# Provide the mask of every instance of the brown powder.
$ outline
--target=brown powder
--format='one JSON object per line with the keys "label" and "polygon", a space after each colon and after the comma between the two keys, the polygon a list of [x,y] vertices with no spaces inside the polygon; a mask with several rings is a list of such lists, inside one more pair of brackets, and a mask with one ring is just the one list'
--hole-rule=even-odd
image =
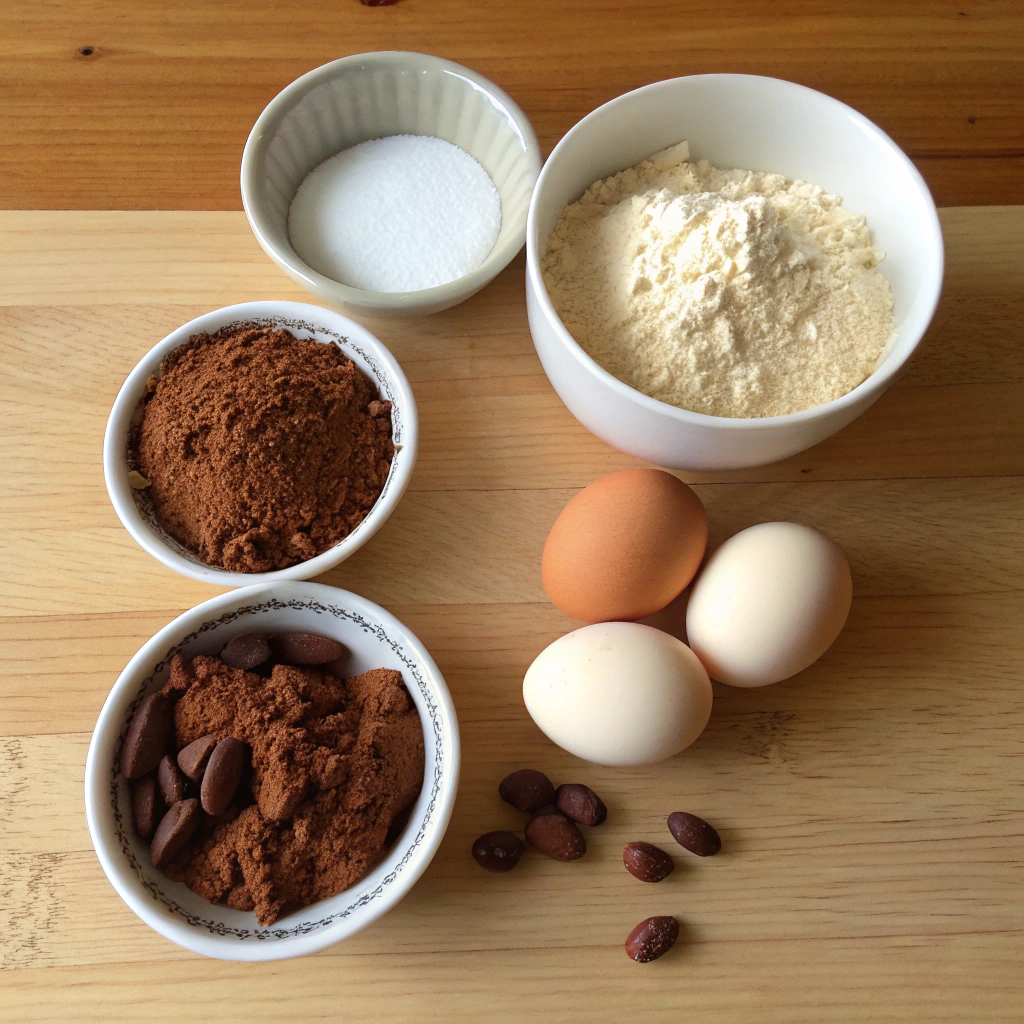
{"label": "brown powder", "polygon": [[225,666],[218,658],[199,656],[188,665],[176,657],[165,692],[180,696],[174,711],[177,749],[209,733],[218,741],[230,735],[247,743],[252,751],[251,774],[238,789],[242,797],[219,819],[210,819],[167,868],[165,873],[210,901],[242,910],[255,910],[259,925],[271,925],[279,916],[345,890],[367,874],[381,859],[392,828],[419,795],[424,775],[424,747],[421,720],[397,670],[375,669],[344,681],[320,669],[275,665],[269,678]]}
{"label": "brown powder", "polygon": [[141,425],[131,438],[129,461],[151,484],[137,499],[150,502],[162,527],[207,564],[248,574],[280,569],[316,556],[345,538],[366,517],[382,491],[394,453],[391,432],[391,402],[380,401],[374,386],[336,346],[294,337],[288,330],[243,326],[195,336],[165,359],[161,374],[145,400]]}

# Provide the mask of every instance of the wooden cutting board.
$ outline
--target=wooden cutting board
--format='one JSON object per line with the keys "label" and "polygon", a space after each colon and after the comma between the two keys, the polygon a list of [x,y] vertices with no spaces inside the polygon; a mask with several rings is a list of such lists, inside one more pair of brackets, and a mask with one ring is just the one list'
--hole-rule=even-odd
{"label": "wooden cutting board", "polygon": [[[423,639],[446,676],[458,710],[465,753],[459,800],[441,851],[408,898],[375,926],[320,955],[268,966],[214,962],[182,951],[141,924],[107,883],[89,843],[81,793],[89,732],[111,684],[134,651],[170,618],[219,591],[166,571],[135,544],[116,519],[103,488],[100,455],[104,422],[117,389],[138,358],[176,325],[221,305],[255,298],[306,299],[259,251],[241,213],[0,213],[0,913],[1,1017],[18,1021],[151,1020],[595,1021],[699,1019],[703,1021],[1012,1021],[1024,999],[1022,870],[1024,715],[1024,536],[1024,207],[942,210],[949,265],[941,311],[905,377],[865,416],[819,447],[772,467],[690,476],[710,513],[712,546],[754,522],[789,518],[822,528],[844,545],[853,566],[856,596],[847,629],[821,662],[787,683],[749,692],[716,685],[712,723],[684,755],[648,769],[610,770],[581,763],[548,743],[526,715],[519,690],[525,667],[546,644],[574,626],[544,599],[538,556],[549,525],[573,492],[604,473],[636,463],[590,436],[563,408],[538,366],[525,319],[522,257],[481,293],[458,308],[422,320],[367,322],[401,361],[414,386],[422,422],[421,457],[410,489],[387,526],[351,560],[321,578],[386,605]],[[583,861],[565,866],[531,854],[508,876],[485,875],[468,855],[478,833],[523,822],[495,793],[506,772],[527,765],[595,787],[610,808]],[[706,862],[680,856],[672,878],[644,886],[621,868],[621,845],[637,838],[671,846],[663,818],[675,808],[702,813],[721,829],[724,853]],[[653,913],[676,914],[684,924],[678,949],[645,967],[627,960],[621,944],[634,923]]]}

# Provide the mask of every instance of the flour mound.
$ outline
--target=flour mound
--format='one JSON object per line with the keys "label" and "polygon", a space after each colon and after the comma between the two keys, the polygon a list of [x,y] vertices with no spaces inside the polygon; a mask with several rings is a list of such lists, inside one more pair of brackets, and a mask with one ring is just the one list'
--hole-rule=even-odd
{"label": "flour mound", "polygon": [[820,405],[848,393],[872,374],[894,329],[892,293],[887,281],[875,268],[884,255],[874,248],[865,220],[842,208],[841,199],[812,184],[769,173],[715,168],[706,161],[690,162],[685,142],[614,176],[594,183],[577,202],[566,208],[550,238],[542,264],[545,283],[555,307],[574,339],[605,369],[640,392],[683,409],[725,417],[760,417],[780,415]]}

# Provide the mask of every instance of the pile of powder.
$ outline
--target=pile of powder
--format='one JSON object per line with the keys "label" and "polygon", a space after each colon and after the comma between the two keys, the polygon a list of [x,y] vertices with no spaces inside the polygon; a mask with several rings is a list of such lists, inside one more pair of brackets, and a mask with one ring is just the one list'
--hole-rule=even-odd
{"label": "pile of powder", "polygon": [[393,455],[390,402],[380,401],[374,386],[336,346],[294,337],[288,330],[243,326],[195,337],[168,356],[144,403],[141,425],[130,439],[129,461],[151,485],[138,498],[151,501],[155,516],[164,529],[208,564],[238,572],[254,573],[281,569],[316,556],[346,537],[369,514],[388,476]]}
{"label": "pile of powder", "polygon": [[444,140],[429,136],[398,135],[364,142],[327,159],[306,176],[291,203],[288,219],[289,240],[299,257],[319,274],[353,287],[386,292],[414,291],[452,282],[477,268],[491,251],[502,224],[500,195],[484,168],[464,150]]}
{"label": "pile of powder", "polygon": [[549,240],[542,264],[546,288],[565,326],[584,350],[611,374],[649,396],[684,409],[724,417],[761,417],[785,414],[819,405],[848,393],[872,373],[895,328],[890,285],[874,267],[884,256],[873,247],[865,220],[841,208],[842,200],[814,185],[770,173],[715,168],[706,161],[690,162],[685,142],[589,187],[580,200],[566,208]]}
{"label": "pile of powder", "polygon": [[249,745],[252,753],[249,796],[206,825],[167,866],[165,873],[210,901],[241,910],[255,910],[259,925],[271,925],[279,916],[345,890],[367,874],[381,859],[392,828],[417,799],[424,778],[424,746],[421,720],[403,684],[400,672],[379,668],[345,680],[319,669],[275,665],[269,678],[225,666],[218,658],[201,656],[187,664],[177,657],[164,693],[179,697],[173,714],[178,747],[210,734],[218,742],[229,735]]}

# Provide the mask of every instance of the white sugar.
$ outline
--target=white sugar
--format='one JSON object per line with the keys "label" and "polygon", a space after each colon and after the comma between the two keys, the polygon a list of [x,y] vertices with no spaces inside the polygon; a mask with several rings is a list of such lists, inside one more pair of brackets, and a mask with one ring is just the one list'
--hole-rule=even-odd
{"label": "white sugar", "polygon": [[480,265],[492,249],[501,227],[501,204],[497,190],[484,168],[462,149],[436,137],[400,135],[363,142],[324,161],[305,177],[291,203],[288,220],[289,239],[298,256],[309,266],[326,277],[354,287],[387,292],[420,290],[457,280]]}

